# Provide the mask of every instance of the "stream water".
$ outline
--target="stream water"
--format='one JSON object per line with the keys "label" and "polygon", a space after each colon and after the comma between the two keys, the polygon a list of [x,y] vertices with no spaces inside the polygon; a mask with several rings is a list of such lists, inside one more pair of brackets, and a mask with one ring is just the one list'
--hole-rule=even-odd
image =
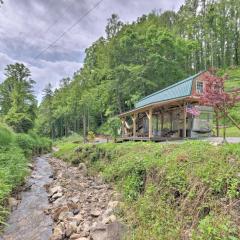
{"label": "stream water", "polygon": [[8,220],[6,229],[3,235],[4,236],[0,236],[0,240],[47,240],[51,236],[52,230],[52,222],[51,217],[45,214],[44,211],[48,206],[48,197],[44,185],[51,182],[51,180],[49,177],[52,173],[51,167],[48,161],[48,155],[44,155],[35,159],[35,170],[33,170],[32,175],[29,179],[27,185],[32,185],[31,190],[24,192],[22,192],[21,197],[22,199],[16,210],[13,211]]}

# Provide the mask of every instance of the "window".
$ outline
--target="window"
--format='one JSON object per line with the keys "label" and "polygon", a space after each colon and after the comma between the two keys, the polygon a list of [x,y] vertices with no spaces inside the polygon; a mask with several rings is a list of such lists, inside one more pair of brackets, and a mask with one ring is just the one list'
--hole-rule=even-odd
{"label": "window", "polygon": [[197,86],[196,87],[197,93],[201,94],[202,92],[203,94],[203,82],[197,82]]}

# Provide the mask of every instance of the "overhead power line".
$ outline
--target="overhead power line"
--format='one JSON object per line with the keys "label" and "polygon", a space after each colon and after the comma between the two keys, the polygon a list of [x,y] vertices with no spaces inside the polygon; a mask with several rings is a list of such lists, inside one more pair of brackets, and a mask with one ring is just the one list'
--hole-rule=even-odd
{"label": "overhead power line", "polygon": [[77,25],[86,17],[95,9],[105,0],[101,0],[99,1],[91,8],[84,14],[74,23],[68,28],[60,35],[59,36],[58,38],[51,43],[45,48],[40,51],[38,55],[35,56],[35,58],[38,58],[40,56],[49,49],[55,45],[53,44],[55,44],[62,38]]}
{"label": "overhead power line", "polygon": [[[47,27],[45,31],[44,30],[43,34],[47,34],[61,19],[59,18],[57,19],[55,19],[55,21]],[[71,5],[69,5],[65,11],[66,12],[67,12],[71,9]],[[49,12],[50,10],[52,8],[49,8]]]}

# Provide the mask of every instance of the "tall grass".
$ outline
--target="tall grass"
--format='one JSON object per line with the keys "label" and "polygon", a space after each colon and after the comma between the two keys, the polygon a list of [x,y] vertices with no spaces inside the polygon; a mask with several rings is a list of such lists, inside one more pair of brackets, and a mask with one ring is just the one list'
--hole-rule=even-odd
{"label": "tall grass", "polygon": [[27,165],[31,156],[40,153],[44,151],[49,151],[51,147],[51,143],[48,139],[44,139],[40,138],[33,134],[15,134],[11,129],[4,125],[0,123],[0,224],[5,222],[4,220],[8,212],[6,208],[6,201],[9,196],[15,188],[22,184],[24,180],[28,173]]}

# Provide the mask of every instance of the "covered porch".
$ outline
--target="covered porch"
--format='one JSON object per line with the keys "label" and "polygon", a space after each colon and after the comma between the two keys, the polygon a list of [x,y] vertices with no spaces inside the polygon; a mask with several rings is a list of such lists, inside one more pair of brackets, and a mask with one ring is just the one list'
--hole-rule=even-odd
{"label": "covered porch", "polygon": [[190,99],[180,99],[172,101],[168,101],[150,105],[145,107],[133,110],[119,115],[121,120],[122,125],[121,130],[121,140],[148,141],[157,141],[176,140],[184,138],[190,137],[193,124],[193,116],[187,113],[187,108],[188,104],[196,104],[196,100],[188,98]]}

